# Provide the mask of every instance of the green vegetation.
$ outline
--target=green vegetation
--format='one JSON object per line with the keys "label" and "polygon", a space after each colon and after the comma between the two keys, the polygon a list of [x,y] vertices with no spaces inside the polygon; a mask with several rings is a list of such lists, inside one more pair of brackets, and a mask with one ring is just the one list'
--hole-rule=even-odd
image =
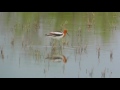
{"label": "green vegetation", "polygon": [[[22,35],[22,34],[36,31],[40,28],[39,23],[40,25],[40,20],[42,21],[43,25],[43,29],[53,31],[62,31],[62,29],[66,28],[70,31],[68,32],[71,33],[72,37],[76,36],[75,32],[78,32],[81,28],[81,32],[82,36],[90,36],[85,34],[88,34],[84,32],[92,30],[94,30],[95,33],[100,34],[103,41],[104,42],[109,41],[109,40],[111,33],[112,30],[115,30],[116,26],[118,23],[119,13],[117,12],[10,12],[8,13],[4,13],[4,14],[6,18],[6,24],[8,25],[12,17],[13,18],[14,18],[13,22],[14,24],[13,28],[15,31],[15,35]],[[14,15],[12,14],[14,13]]]}

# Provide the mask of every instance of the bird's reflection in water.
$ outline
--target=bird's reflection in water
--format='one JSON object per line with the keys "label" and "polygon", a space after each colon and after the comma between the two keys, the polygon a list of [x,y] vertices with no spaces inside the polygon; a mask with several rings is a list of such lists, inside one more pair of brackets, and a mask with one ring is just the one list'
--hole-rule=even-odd
{"label": "bird's reflection in water", "polygon": [[[59,49],[53,48],[52,47],[51,52],[52,53],[48,54],[49,55],[45,58],[50,60],[47,62],[51,61],[56,62],[60,63],[58,62],[63,62],[63,74],[65,70],[65,65],[67,62],[67,57],[66,59],[65,55],[63,55],[61,51],[63,51]],[[60,52],[58,51],[60,50]],[[49,67],[48,66],[48,68],[49,68]]]}
{"label": "bird's reflection in water", "polygon": [[54,62],[59,62],[63,61],[63,63],[66,63],[67,62],[67,58],[63,55],[59,55],[55,54],[57,55],[48,56],[46,59],[52,60]]}
{"label": "bird's reflection in water", "polygon": [[46,59],[52,60],[54,62],[59,62],[63,61],[63,63],[66,63],[67,61],[67,57],[66,59],[65,55],[62,54],[62,49],[57,47],[52,47],[51,52],[47,55]]}

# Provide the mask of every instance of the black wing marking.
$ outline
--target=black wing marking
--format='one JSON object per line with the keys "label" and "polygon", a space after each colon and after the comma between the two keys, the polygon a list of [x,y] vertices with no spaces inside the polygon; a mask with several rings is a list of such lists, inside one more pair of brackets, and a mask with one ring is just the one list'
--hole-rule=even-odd
{"label": "black wing marking", "polygon": [[62,36],[64,34],[52,34],[52,36],[56,37],[57,36]]}

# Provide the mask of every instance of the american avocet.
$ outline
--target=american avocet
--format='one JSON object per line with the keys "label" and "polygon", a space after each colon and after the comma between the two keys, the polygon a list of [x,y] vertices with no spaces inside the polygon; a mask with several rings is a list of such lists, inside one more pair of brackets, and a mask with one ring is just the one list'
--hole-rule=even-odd
{"label": "american avocet", "polygon": [[64,37],[67,35],[65,34],[68,34],[66,29],[62,32],[57,32],[59,31],[53,32],[48,33],[50,34],[46,34],[46,36],[50,37],[50,38],[59,40]]}

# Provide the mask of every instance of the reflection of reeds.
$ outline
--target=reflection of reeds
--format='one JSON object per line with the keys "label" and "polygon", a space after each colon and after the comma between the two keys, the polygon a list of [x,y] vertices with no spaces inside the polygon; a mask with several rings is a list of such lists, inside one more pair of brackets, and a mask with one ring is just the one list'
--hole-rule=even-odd
{"label": "reflection of reeds", "polygon": [[100,46],[98,49],[98,60],[100,56]]}
{"label": "reflection of reeds", "polygon": [[80,50],[81,48],[79,46],[78,51],[78,53],[81,54]]}
{"label": "reflection of reeds", "polygon": [[37,60],[40,59],[40,51],[36,50],[35,51],[35,56]]}
{"label": "reflection of reeds", "polygon": [[87,53],[87,44],[85,44],[84,48],[84,52]]}
{"label": "reflection of reeds", "polygon": [[63,63],[63,74],[65,70],[65,65]]}
{"label": "reflection of reeds", "polygon": [[89,75],[92,79],[93,73],[94,68],[92,68],[91,73],[90,71]]}
{"label": "reflection of reeds", "polygon": [[110,54],[110,60],[111,62],[113,58],[113,54],[111,49]]}
{"label": "reflection of reeds", "polygon": [[49,60],[48,63],[48,69],[49,71],[50,64]]}
{"label": "reflection of reeds", "polygon": [[102,73],[101,71],[101,78],[105,78],[106,68],[105,69]]}
{"label": "reflection of reeds", "polygon": [[12,39],[11,44],[13,47],[14,45],[14,39]]}
{"label": "reflection of reeds", "polygon": [[22,41],[22,49],[24,46],[24,41]]}
{"label": "reflection of reeds", "polygon": [[19,58],[19,69],[20,67],[20,56]]}
{"label": "reflection of reeds", "polygon": [[81,47],[81,54],[83,51],[83,47]]}
{"label": "reflection of reeds", "polygon": [[44,75],[46,72],[45,67],[44,69]]}
{"label": "reflection of reeds", "polygon": [[83,45],[85,46],[80,45],[82,46],[79,45],[75,47],[75,53],[78,54],[82,54],[84,50],[84,53],[88,54],[87,53],[87,44]]}
{"label": "reflection of reeds", "polygon": [[47,71],[44,67],[44,72],[46,78],[46,73]]}
{"label": "reflection of reeds", "polygon": [[79,63],[79,69],[81,70],[80,64],[80,60]]}
{"label": "reflection of reeds", "polygon": [[80,78],[79,73],[78,71],[78,78]]}
{"label": "reflection of reeds", "polygon": [[110,78],[112,74],[112,73],[111,71],[109,77]]}
{"label": "reflection of reeds", "polygon": [[4,59],[4,54],[2,49],[1,51],[2,59]]}
{"label": "reflection of reeds", "polygon": [[87,73],[87,68],[86,70],[86,75]]}

